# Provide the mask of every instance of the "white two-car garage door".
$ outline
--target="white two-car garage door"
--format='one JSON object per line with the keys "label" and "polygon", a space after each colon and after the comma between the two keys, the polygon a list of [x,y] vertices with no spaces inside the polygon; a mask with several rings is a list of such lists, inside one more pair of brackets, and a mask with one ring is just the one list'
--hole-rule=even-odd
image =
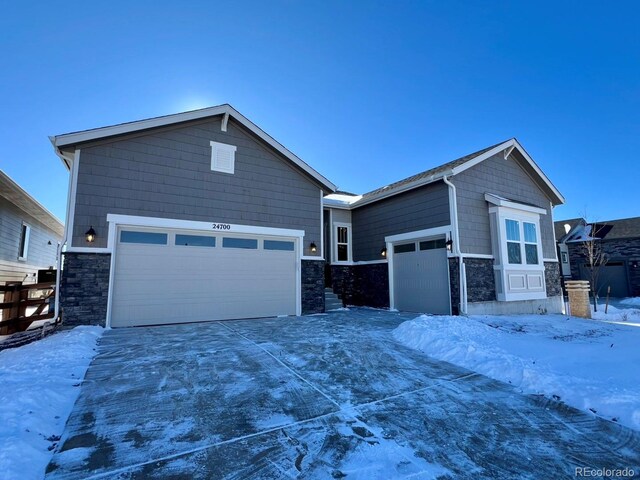
{"label": "white two-car garage door", "polygon": [[297,243],[295,238],[154,229],[122,228],[118,233],[111,304],[111,325],[115,327],[244,318],[253,318],[296,314],[297,282]]}
{"label": "white two-car garage door", "polygon": [[438,314],[451,314],[449,279],[447,252],[444,238],[432,240],[410,240],[393,244],[393,284],[394,306],[397,310],[405,311]]}

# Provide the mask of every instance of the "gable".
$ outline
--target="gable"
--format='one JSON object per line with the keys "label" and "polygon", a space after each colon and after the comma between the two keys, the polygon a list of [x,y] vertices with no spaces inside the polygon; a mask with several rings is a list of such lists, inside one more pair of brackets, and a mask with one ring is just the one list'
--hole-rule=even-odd
{"label": "gable", "polygon": [[[218,116],[184,124],[88,143],[81,145],[77,176],[77,188],[74,205],[73,246],[84,246],[84,232],[91,226],[99,233],[95,245],[99,247],[106,245],[106,219],[108,214],[118,214],[265,226],[305,230],[313,238],[319,238],[320,220],[319,205],[321,186],[242,126],[230,119],[225,132],[221,130],[222,117]],[[233,175],[211,170],[212,141],[235,146],[236,151]]]}
{"label": "gable", "polygon": [[279,154],[317,182],[325,191],[332,192],[336,190],[336,186],[248,119],[228,104],[219,106],[137,121],[50,137],[54,149],[67,168],[70,168],[73,158],[73,152],[78,146],[97,141],[152,131],[157,129],[168,128],[191,122],[196,122],[220,116],[220,131],[226,132],[229,121],[232,119]]}
{"label": "gable", "polygon": [[544,209],[548,213],[540,215],[540,224],[543,253],[545,258],[553,258],[555,254],[555,244],[551,208],[552,202],[547,193],[529,174],[523,167],[520,160],[512,153],[505,160],[503,152],[491,156],[455,176],[450,180],[456,185],[461,247],[465,253],[491,254],[491,239],[487,201],[484,199],[487,193],[507,198],[516,202]]}

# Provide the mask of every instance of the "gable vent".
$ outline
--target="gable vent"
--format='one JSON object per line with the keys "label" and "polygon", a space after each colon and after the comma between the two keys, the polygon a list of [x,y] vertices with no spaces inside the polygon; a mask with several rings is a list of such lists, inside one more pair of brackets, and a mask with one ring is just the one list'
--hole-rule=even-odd
{"label": "gable vent", "polygon": [[233,145],[230,145],[212,141],[210,143],[212,150],[211,155],[211,170],[219,172],[233,174],[235,165],[235,154],[237,147]]}

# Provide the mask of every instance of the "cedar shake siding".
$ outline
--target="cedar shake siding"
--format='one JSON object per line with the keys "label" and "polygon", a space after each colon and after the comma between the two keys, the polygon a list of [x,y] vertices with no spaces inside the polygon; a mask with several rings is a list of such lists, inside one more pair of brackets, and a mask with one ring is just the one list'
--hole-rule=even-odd
{"label": "cedar shake siding", "polygon": [[[108,213],[175,219],[226,223],[305,230],[303,255],[320,255],[309,252],[309,243],[320,243],[321,220],[320,185],[261,140],[230,118],[226,132],[221,132],[221,117],[214,117],[81,145],[72,244],[75,248],[86,246],[84,235],[91,225],[98,232],[94,247],[106,247],[108,226],[106,219]],[[235,172],[230,174],[211,171],[211,141],[237,146],[235,158]]]}
{"label": "cedar shake siding", "polygon": [[539,186],[520,164],[519,155],[516,149],[506,160],[502,152],[493,156],[461,173],[451,178],[451,182],[456,186],[459,230],[461,250],[465,253],[492,255],[488,205],[484,197],[485,193],[492,193],[514,201],[539,207],[547,211],[547,215],[540,215],[540,229],[543,257],[550,259],[556,257],[550,200]]}

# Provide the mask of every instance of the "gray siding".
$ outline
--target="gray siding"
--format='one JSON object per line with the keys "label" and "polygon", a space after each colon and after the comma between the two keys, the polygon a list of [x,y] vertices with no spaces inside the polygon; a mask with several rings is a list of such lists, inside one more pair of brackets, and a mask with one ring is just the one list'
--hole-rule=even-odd
{"label": "gray siding", "polygon": [[[0,284],[9,281],[23,281],[26,275],[35,273],[38,269],[47,268],[56,265],[57,244],[61,237],[4,198],[0,196]],[[22,223],[26,223],[31,227],[27,259],[23,261],[18,260]],[[33,277],[28,279],[33,282]],[[49,240],[52,244],[48,245]]]}
{"label": "gray siding", "polygon": [[461,248],[464,253],[483,254],[492,254],[488,208],[488,204],[484,198],[484,193],[493,193],[520,202],[534,205],[546,210],[548,214],[540,216],[540,225],[543,254],[544,258],[555,258],[555,246],[553,236],[553,222],[550,210],[550,200],[517,162],[513,158],[513,154],[505,161],[502,152],[455,176],[450,180],[455,184],[457,191],[457,201]]}
{"label": "gray siding", "polygon": [[352,223],[352,218],[350,210],[335,209],[335,208],[331,210],[332,219],[334,223]]}
{"label": "gray siding", "polygon": [[353,253],[354,261],[381,260],[380,251],[385,244],[385,236],[404,233],[451,224],[450,217],[448,187],[442,181],[419,188],[352,210],[353,240]]}
{"label": "gray siding", "polygon": [[[220,117],[150,132],[81,148],[73,232],[73,246],[86,246],[84,234],[91,225],[97,231],[96,247],[106,247],[107,227],[106,217],[108,213],[297,229],[306,231],[304,255],[314,255],[307,250],[310,242],[320,243],[321,187],[269,147],[231,119],[226,133],[220,130]],[[211,171],[211,153],[210,140],[237,146],[234,175]]]}

